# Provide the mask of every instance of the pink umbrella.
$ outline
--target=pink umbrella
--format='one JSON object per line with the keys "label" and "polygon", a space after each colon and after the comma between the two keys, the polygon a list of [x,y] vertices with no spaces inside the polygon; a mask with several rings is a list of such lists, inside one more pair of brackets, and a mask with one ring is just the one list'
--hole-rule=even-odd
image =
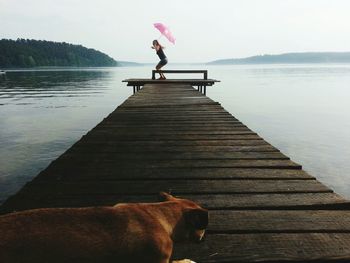
{"label": "pink umbrella", "polygon": [[175,44],[175,38],[172,34],[170,30],[165,25],[161,23],[154,23],[154,27],[158,29],[161,33],[163,35],[172,43]]}

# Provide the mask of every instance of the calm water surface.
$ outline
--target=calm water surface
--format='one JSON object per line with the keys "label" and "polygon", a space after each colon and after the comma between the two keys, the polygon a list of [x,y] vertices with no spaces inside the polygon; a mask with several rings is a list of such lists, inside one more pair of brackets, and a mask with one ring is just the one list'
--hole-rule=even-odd
{"label": "calm water surface", "polygon": [[[208,88],[208,96],[219,102],[231,113],[295,161],[303,165],[304,169],[335,190],[350,198],[350,65],[250,65],[248,66],[199,66],[195,68],[208,68],[210,77],[218,79],[223,82]],[[0,202],[16,191],[62,153],[126,99],[133,92],[121,80],[132,77],[149,77],[151,67],[138,67],[136,68],[114,68],[18,71],[8,72],[6,78],[0,77]]]}

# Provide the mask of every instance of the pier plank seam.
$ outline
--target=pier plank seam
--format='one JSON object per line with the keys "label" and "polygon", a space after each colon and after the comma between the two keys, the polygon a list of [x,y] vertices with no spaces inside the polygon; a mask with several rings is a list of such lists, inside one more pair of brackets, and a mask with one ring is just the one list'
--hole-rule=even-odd
{"label": "pier plank seam", "polygon": [[207,238],[202,244],[177,244],[174,251],[174,258],[188,257],[198,262],[270,262],[275,261],[312,262],[316,261],[338,262],[350,259],[350,202],[319,182],[277,149],[261,138],[215,102],[197,91],[189,83],[179,82],[164,83],[159,81],[154,84],[147,84],[123,103],[113,112],[13,196],[0,207],[0,213],[43,207],[73,207],[103,205],[113,205],[120,202],[148,202],[157,201],[157,191],[170,191],[175,195],[194,200],[210,210],[210,221]]}

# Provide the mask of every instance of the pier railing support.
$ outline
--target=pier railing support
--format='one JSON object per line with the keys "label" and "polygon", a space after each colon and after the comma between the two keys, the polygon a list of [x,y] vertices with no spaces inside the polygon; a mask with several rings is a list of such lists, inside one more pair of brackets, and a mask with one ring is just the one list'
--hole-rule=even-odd
{"label": "pier railing support", "polygon": [[133,85],[133,94],[134,94],[140,90],[142,86],[138,85]]}

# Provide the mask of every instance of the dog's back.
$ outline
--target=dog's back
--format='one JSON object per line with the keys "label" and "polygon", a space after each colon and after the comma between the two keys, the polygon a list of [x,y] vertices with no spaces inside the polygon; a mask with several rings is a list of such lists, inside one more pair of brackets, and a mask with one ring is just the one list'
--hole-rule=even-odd
{"label": "dog's back", "polygon": [[117,250],[123,246],[118,246],[118,242],[122,244],[123,240],[118,238],[123,235],[127,228],[127,218],[116,212],[113,208],[104,207],[102,208],[44,209],[32,210],[25,212],[11,214],[0,217],[0,262],[40,262],[67,262],[67,260],[73,262],[79,259],[85,262],[101,262],[101,259],[113,258],[118,253],[122,254],[124,252]]}
{"label": "dog's back", "polygon": [[0,263],[71,263],[82,262],[86,263],[109,262],[142,262],[146,263],[163,262],[168,262],[172,252],[173,240],[179,240],[192,236],[200,240],[204,234],[204,230],[208,222],[208,211],[188,200],[175,198],[167,194],[165,202],[156,203],[123,204],[112,207],[68,208],[37,209],[0,216]]}

